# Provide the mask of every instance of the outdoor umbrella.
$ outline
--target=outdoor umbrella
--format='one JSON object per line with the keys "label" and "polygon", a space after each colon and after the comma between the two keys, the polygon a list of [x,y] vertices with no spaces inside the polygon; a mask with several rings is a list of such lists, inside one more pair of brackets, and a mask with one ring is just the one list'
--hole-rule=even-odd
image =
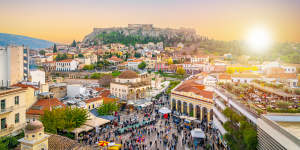
{"label": "outdoor umbrella", "polygon": [[163,107],[159,109],[159,112],[163,114],[167,114],[172,112],[171,111],[169,108]]}

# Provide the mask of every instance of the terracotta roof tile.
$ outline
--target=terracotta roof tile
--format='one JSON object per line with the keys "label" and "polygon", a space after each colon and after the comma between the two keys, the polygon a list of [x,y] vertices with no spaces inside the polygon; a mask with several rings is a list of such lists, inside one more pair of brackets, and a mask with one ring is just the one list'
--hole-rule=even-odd
{"label": "terracotta roof tile", "polygon": [[202,96],[206,98],[212,99],[213,97],[213,92],[204,90],[205,86],[201,84],[197,83],[193,80],[187,80],[189,81],[184,81],[180,86],[175,89],[175,91],[182,92],[193,92],[195,94]]}
{"label": "terracotta roof tile", "polygon": [[28,85],[19,83],[11,86],[15,86],[23,88],[28,88],[28,87],[32,88],[36,90],[38,90],[40,89],[32,85]]}
{"label": "terracotta roof tile", "polygon": [[86,100],[85,99],[85,103],[89,103],[97,101],[101,101],[102,99],[102,97],[97,97],[93,98],[90,99]]}
{"label": "terracotta roof tile", "polygon": [[[51,108],[59,106],[66,107],[65,104],[64,104],[56,98],[52,98],[54,99],[41,99],[36,102],[26,113],[26,114],[33,115],[43,115],[45,110],[50,110],[50,106]],[[34,107],[38,107],[41,109],[34,109]]]}

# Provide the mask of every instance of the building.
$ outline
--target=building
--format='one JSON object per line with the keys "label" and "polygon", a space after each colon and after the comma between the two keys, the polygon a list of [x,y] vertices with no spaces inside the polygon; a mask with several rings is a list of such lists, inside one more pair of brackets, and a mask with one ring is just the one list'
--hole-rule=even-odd
{"label": "building", "polygon": [[44,129],[43,124],[39,121],[35,120],[28,123],[25,128],[25,135],[23,139],[18,140],[21,144],[21,150],[47,150],[48,148],[48,139],[50,135],[44,133]]}
{"label": "building", "polygon": [[74,60],[70,59],[66,59],[68,60],[64,60],[58,61],[56,63],[56,71],[74,71],[76,70],[78,66],[78,62]]}
{"label": "building", "polygon": [[127,66],[129,70],[134,70],[135,71],[139,70],[138,65],[143,62],[141,61],[143,60],[137,59],[129,61],[128,62]]}
{"label": "building", "polygon": [[110,93],[114,96],[120,99],[127,100],[135,100],[145,98],[147,97],[147,94],[150,89],[150,79],[148,76],[148,74],[140,74],[140,75],[133,71],[129,70],[122,72],[121,74],[110,83]]}
{"label": "building", "polygon": [[10,135],[15,135],[21,132],[22,130],[25,126],[26,121],[25,117],[26,107],[26,89],[18,87],[1,87],[0,90],[0,99],[1,103],[0,112],[0,121],[1,119],[0,126],[1,124],[0,133],[0,137]]}
{"label": "building", "polygon": [[208,122],[212,120],[213,114],[213,107],[214,103],[213,98],[213,94],[214,92],[207,90],[204,85],[198,83],[198,80],[188,80],[183,82],[174,88],[171,92],[171,106],[173,111],[176,111],[183,114],[194,117],[200,120],[208,121]]}
{"label": "building", "polygon": [[67,96],[67,84],[65,83],[54,83],[50,85],[49,86],[49,92],[52,93],[53,93],[53,97],[56,98],[62,98],[66,96]]}
{"label": "building", "polygon": [[113,57],[107,59],[108,61],[109,62],[114,65],[116,65],[120,64],[123,60],[115,56],[111,56]]}
{"label": "building", "polygon": [[85,108],[89,110],[100,107],[103,103],[103,98],[101,97],[94,97],[96,98],[91,98],[84,101],[86,105]]}
{"label": "building", "polygon": [[56,62],[54,61],[49,61],[51,62],[47,62],[43,63],[43,64],[45,71],[50,72],[57,70],[56,69]]}
{"label": "building", "polygon": [[235,74],[232,74],[231,76],[232,82],[245,83],[249,83],[254,80],[260,79],[261,77],[261,76],[257,74],[247,73],[239,73]]}
{"label": "building", "polygon": [[45,84],[45,72],[41,70],[30,70],[30,76],[31,82],[42,84]]}
{"label": "building", "polygon": [[67,85],[67,96],[71,98],[73,98],[77,96],[80,96],[80,94],[84,94],[86,92],[86,88],[84,87],[80,84],[73,84],[71,85]]}
{"label": "building", "polygon": [[19,83],[12,86],[17,87],[18,87],[22,88],[26,90],[25,93],[26,97],[25,102],[26,110],[30,108],[34,103],[36,103],[38,96],[39,92],[40,94],[40,89],[37,87],[33,85],[30,85]]}
{"label": "building", "polygon": [[20,144],[20,149],[23,150],[90,150],[94,149],[92,147],[81,144],[74,140],[72,140],[66,137],[54,134],[45,134],[44,131],[44,127],[42,123],[40,121],[34,120],[35,121],[31,121],[26,125],[25,130],[25,134],[24,138],[19,139]]}
{"label": "building", "polygon": [[64,104],[56,98],[46,98],[44,99],[40,99],[30,108],[26,111],[26,119],[29,120],[39,119],[40,116],[44,114],[45,111],[50,111],[54,108],[57,108],[66,107],[65,104]]}
{"label": "building", "polygon": [[24,80],[28,80],[29,70],[29,58],[28,49],[22,46],[8,46],[8,47],[3,49],[2,47],[0,50],[0,81],[4,83],[11,84],[15,84],[19,82]]}
{"label": "building", "polygon": [[279,113],[281,114],[270,114],[262,115],[257,121],[258,141],[258,145],[257,149],[260,150],[266,150],[270,149],[275,150],[296,150],[300,149],[300,127],[299,129],[300,121],[299,117],[300,118],[299,114],[283,114]]}
{"label": "building", "polygon": [[190,58],[190,62],[193,63],[200,63],[198,62],[203,63],[209,63],[209,56],[193,56]]}

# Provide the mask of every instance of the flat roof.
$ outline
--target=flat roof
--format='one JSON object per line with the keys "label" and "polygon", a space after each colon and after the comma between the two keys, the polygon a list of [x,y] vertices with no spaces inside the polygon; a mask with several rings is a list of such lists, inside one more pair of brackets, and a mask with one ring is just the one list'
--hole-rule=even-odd
{"label": "flat roof", "polygon": [[275,122],[278,124],[283,128],[285,129],[299,139],[300,139],[300,122]]}
{"label": "flat roof", "polygon": [[284,129],[288,132],[294,136],[299,140],[300,140],[300,113],[270,113],[272,114],[267,114],[263,116],[270,120],[271,120],[278,124],[280,127]]}

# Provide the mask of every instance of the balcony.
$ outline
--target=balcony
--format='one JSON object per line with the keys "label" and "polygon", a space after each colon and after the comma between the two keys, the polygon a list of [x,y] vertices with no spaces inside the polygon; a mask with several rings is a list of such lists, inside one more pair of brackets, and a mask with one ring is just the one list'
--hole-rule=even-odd
{"label": "balcony", "polygon": [[3,109],[0,109],[0,114],[2,114],[9,113],[13,111],[13,106],[9,107]]}

